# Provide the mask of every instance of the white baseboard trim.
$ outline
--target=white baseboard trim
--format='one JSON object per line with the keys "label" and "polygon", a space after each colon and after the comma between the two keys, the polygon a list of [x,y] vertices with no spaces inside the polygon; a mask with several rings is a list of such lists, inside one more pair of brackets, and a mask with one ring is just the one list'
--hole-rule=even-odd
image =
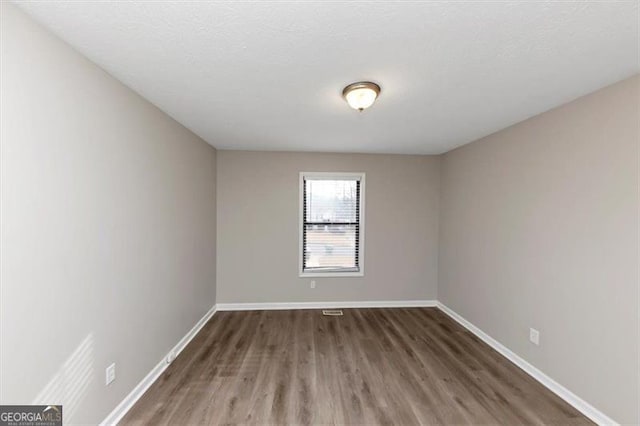
{"label": "white baseboard trim", "polygon": [[460,315],[440,302],[438,302],[437,307],[457,322],[479,338],[554,393],[598,425],[618,425],[618,423],[591,405],[551,378],[487,334]]}
{"label": "white baseboard trim", "polygon": [[214,305],[195,325],[141,381],[100,424],[100,426],[112,425],[116,425],[147,390],[153,384],[169,365],[170,355],[174,360],[216,312],[216,305]]}
{"label": "white baseboard trim", "polygon": [[221,303],[217,304],[217,311],[235,311],[258,310],[289,310],[312,309],[367,308],[390,308],[413,307],[437,307],[437,300],[405,300],[403,301],[375,301],[331,302],[304,302],[282,303]]}

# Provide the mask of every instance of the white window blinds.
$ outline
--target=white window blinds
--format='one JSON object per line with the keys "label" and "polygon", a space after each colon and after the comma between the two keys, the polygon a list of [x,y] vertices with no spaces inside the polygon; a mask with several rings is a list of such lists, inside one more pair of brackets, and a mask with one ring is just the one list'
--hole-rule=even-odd
{"label": "white window blinds", "polygon": [[361,214],[361,204],[363,193],[362,175],[302,175],[302,273],[361,273],[361,241],[362,237]]}

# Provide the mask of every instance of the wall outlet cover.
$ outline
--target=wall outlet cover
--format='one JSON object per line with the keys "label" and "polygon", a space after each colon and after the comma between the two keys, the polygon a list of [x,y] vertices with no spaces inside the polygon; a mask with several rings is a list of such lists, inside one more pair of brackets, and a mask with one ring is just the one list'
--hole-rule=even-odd
{"label": "wall outlet cover", "polygon": [[529,339],[533,344],[538,345],[539,345],[539,342],[540,334],[538,330],[531,328],[530,329]]}
{"label": "wall outlet cover", "polygon": [[113,363],[107,367],[105,371],[105,385],[109,385],[110,384],[115,380],[116,376],[116,367],[115,363]]}

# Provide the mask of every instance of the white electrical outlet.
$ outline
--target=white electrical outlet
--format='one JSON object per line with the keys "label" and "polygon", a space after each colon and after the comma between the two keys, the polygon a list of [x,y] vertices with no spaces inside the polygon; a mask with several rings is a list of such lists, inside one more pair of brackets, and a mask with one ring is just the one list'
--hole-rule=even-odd
{"label": "white electrical outlet", "polygon": [[169,364],[173,362],[175,360],[176,356],[174,351],[171,351],[167,356],[166,360],[167,364]]}
{"label": "white electrical outlet", "polygon": [[115,380],[116,376],[116,367],[115,362],[107,367],[105,371],[106,375],[106,383],[104,384],[108,385],[112,383]]}
{"label": "white electrical outlet", "polygon": [[310,283],[310,288],[312,289],[316,288],[316,281],[314,280],[313,279]]}
{"label": "white electrical outlet", "polygon": [[530,329],[529,339],[533,344],[538,345],[539,345],[540,334],[538,330],[531,328]]}

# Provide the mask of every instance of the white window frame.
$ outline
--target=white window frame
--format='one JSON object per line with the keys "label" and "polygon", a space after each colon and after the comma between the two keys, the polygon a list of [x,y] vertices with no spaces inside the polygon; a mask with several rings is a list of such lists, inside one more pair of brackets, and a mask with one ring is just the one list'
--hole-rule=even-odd
{"label": "white window frame", "polygon": [[[298,267],[299,277],[364,277],[365,239],[365,173],[356,173],[318,172],[300,172],[299,181],[299,249],[298,251],[299,263]],[[359,271],[347,271],[343,272],[337,271],[317,272],[306,272],[303,270],[304,262],[304,245],[303,238],[304,216],[303,218],[304,210],[303,202],[304,196],[304,183],[305,179],[320,180],[347,180],[358,179],[360,183],[359,227],[359,256],[358,261]]]}

